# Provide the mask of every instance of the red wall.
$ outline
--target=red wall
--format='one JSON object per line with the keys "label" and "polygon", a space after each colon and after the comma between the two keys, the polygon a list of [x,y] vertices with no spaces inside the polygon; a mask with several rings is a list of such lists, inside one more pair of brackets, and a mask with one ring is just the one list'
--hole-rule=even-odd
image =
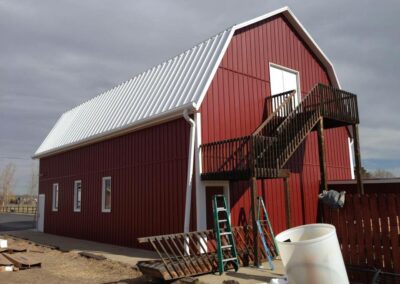
{"label": "red wall", "polygon": [[[270,95],[269,70],[269,61],[299,71],[302,96],[306,95],[316,83],[329,84],[329,79],[324,68],[289,25],[283,17],[277,16],[236,32],[201,107],[202,129],[202,143],[237,137],[252,133],[263,120],[264,99]],[[292,200],[291,205],[293,225],[315,222],[317,212],[317,196],[320,178],[317,142],[316,134],[312,133],[290,161],[288,166],[292,171],[290,182]],[[348,136],[345,127],[326,131],[326,161],[329,180],[350,178],[349,154],[347,140]],[[265,197],[274,228],[278,232],[285,229],[285,212],[282,180],[267,180],[258,182],[258,188],[261,194]],[[230,191],[231,197],[232,219],[234,224],[239,222],[240,211],[249,212],[250,198],[248,188],[248,182],[232,182]]]}
{"label": "red wall", "polygon": [[[129,246],[137,246],[136,237],[181,232],[183,228],[189,133],[189,124],[183,119],[179,119],[112,139],[46,158],[40,159],[40,193],[46,194],[45,215],[45,232]],[[111,213],[101,213],[101,183],[104,176],[112,176],[112,208]],[[74,180],[82,180],[82,208],[80,213],[73,212],[73,188]],[[51,212],[52,183],[59,183],[59,207],[58,212]],[[192,225],[196,221],[193,217]]]}

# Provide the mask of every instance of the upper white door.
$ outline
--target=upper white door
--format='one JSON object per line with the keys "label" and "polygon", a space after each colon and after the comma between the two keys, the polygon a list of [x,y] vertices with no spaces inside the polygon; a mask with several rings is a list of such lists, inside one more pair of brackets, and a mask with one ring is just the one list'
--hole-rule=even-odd
{"label": "upper white door", "polygon": [[274,65],[270,65],[270,78],[271,92],[271,96],[279,94],[285,92],[285,91],[296,90],[296,93],[293,107],[296,107],[299,103],[300,92],[299,88],[299,84],[298,71],[292,70]]}

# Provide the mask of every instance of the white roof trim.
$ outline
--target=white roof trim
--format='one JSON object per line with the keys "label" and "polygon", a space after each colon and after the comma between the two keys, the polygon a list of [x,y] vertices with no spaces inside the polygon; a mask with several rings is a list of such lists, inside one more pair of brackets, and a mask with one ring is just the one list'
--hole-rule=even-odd
{"label": "white roof trim", "polygon": [[[363,179],[362,183],[363,182],[365,184],[382,184],[399,183],[400,185],[400,178],[378,178],[376,179]],[[338,180],[334,181],[328,181],[327,184],[330,185],[342,185],[357,184],[357,181],[355,180]]]}
{"label": "white roof trim", "polygon": [[[166,120],[171,117],[181,116],[184,109],[191,111],[199,109],[218,68],[235,32],[245,27],[282,13],[289,22],[325,67],[332,85],[341,88],[333,65],[288,7],[284,7],[269,13],[234,26],[184,52],[177,56],[142,73],[128,81],[78,106],[63,114],[37,150],[32,158],[40,158],[89,144],[144,127]],[[95,116],[99,112],[105,112],[103,116]],[[88,107],[91,102],[94,106]]]}

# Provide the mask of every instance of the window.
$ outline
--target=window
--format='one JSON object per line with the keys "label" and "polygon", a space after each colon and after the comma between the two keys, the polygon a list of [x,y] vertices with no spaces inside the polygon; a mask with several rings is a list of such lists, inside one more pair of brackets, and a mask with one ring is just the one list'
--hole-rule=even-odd
{"label": "window", "polygon": [[58,211],[58,207],[59,191],[59,185],[58,183],[54,183],[53,185],[52,206],[52,211]]}
{"label": "window", "polygon": [[81,180],[76,180],[74,183],[74,212],[80,212],[81,210]]}
{"label": "window", "polygon": [[111,177],[103,177],[102,182],[102,212],[111,212]]}

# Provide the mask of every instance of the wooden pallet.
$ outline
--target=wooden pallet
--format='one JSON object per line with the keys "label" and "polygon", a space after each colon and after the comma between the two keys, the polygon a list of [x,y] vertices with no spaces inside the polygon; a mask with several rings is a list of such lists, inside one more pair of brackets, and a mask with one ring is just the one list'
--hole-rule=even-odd
{"label": "wooden pallet", "polygon": [[20,269],[28,269],[34,267],[41,267],[41,261],[34,254],[30,253],[16,253],[12,254],[6,253],[1,254],[6,258],[16,267]]}

